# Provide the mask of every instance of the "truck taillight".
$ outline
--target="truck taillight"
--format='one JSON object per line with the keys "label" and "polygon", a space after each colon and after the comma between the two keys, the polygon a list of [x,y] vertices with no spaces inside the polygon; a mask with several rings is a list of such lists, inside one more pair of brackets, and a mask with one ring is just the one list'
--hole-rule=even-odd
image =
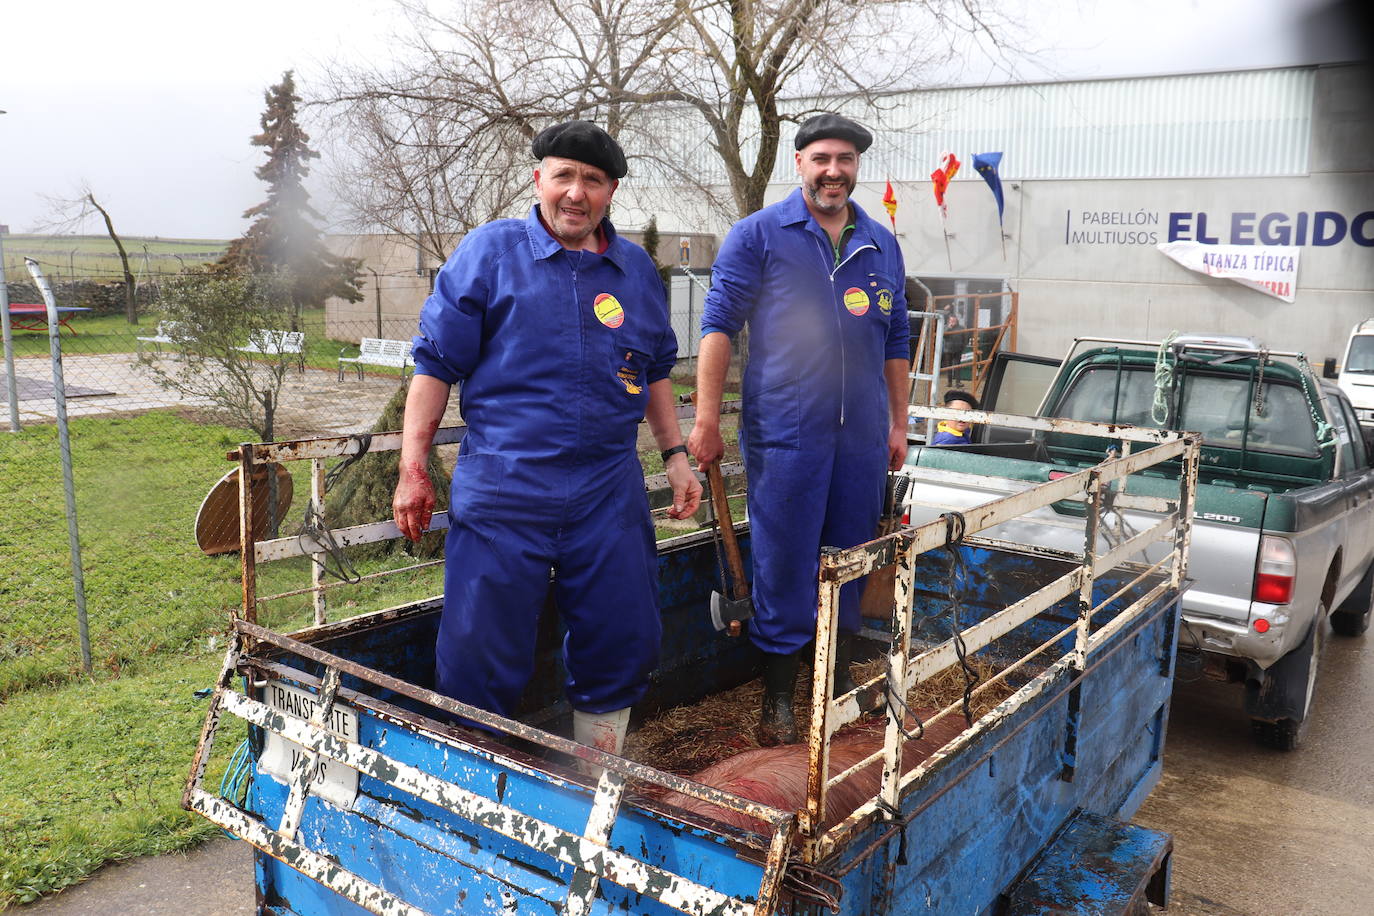
{"label": "truck taillight", "polygon": [[1291,600],[1296,569],[1296,558],[1292,543],[1284,538],[1264,534],[1261,540],[1252,597],[1254,601],[1272,604],[1286,604]]}

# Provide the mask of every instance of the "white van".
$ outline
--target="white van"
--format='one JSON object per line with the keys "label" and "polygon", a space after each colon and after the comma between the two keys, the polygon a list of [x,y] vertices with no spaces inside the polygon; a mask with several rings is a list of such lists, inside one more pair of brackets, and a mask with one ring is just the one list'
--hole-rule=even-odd
{"label": "white van", "polygon": [[1355,410],[1359,424],[1368,431],[1374,427],[1374,319],[1368,319],[1353,327],[1337,378],[1337,384],[1348,396]]}

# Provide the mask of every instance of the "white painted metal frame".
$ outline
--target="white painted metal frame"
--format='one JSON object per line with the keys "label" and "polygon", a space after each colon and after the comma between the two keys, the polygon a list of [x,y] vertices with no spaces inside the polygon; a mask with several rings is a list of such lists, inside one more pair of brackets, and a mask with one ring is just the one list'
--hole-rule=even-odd
{"label": "white painted metal frame", "polygon": [[[837,851],[872,819],[891,815],[906,792],[952,757],[953,753],[1041,691],[1063,667],[1082,672],[1092,651],[1123,627],[1138,620],[1169,589],[1181,588],[1185,575],[1200,445],[1197,434],[1077,421],[912,406],[910,415],[956,418],[1028,429],[1093,435],[1122,441],[1124,456],[962,511],[963,531],[951,533],[947,520],[939,519],[846,550],[823,553],[821,563],[809,750],[811,754],[807,806],[799,815],[806,862],[818,862]],[[890,702],[883,749],[828,779],[830,737],[862,714],[859,697],[880,687],[903,698],[912,687],[958,662],[953,638],[912,656],[910,650],[916,556],[1070,497],[1088,501],[1084,550],[1076,567],[1022,599],[961,632],[968,653],[975,653],[1070,595],[1079,594],[1077,621],[1015,663],[1018,668],[1074,631],[1073,649],[910,773],[902,774],[903,731],[901,706]],[[896,591],[888,672],[831,701],[840,586],[896,562]],[[827,789],[882,759],[880,793],[830,830],[822,831]],[[1158,523],[1097,555],[1097,527],[1109,492],[1115,505],[1163,513]],[[1172,539],[1171,551],[1097,606],[1091,604],[1094,580],[1156,542]],[[1126,477],[1155,464],[1176,459],[1181,461],[1178,500],[1128,496],[1124,491]],[[1093,633],[1094,616],[1147,578],[1162,573],[1168,576]],[[957,702],[936,714],[935,721],[956,710]],[[1148,446],[1130,453],[1131,442]]]}
{"label": "white painted metal frame", "polygon": [[[255,622],[258,603],[308,593],[312,595],[315,624],[323,624],[327,618],[326,593],[331,589],[354,583],[342,581],[329,582],[325,580],[322,564],[327,555],[325,545],[315,538],[306,536],[290,536],[261,541],[253,539],[252,468],[302,459],[311,461],[311,499],[315,508],[322,513],[325,499],[325,461],[357,455],[365,447],[358,436],[342,436],[275,443],[243,444],[230,456],[240,462],[241,544],[252,544],[252,549],[241,550],[243,585],[243,618]],[[257,564],[308,555],[312,560],[311,583],[308,587],[261,596],[257,594]],[[343,548],[399,538],[401,534],[393,519],[329,530],[337,545]],[[367,452],[400,450],[402,438],[401,432],[371,434]],[[423,562],[367,574],[363,579],[374,579],[438,565],[442,560]],[[461,440],[465,432],[464,427],[445,427],[436,431],[434,445],[452,444]],[[433,515],[427,532],[445,530],[448,526],[447,512],[438,507]]]}
{"label": "white painted metal frame", "polygon": [[[608,847],[608,841],[631,774],[695,796],[721,801],[719,791],[601,753],[594,756],[605,768],[596,787],[585,831],[577,835],[356,742],[328,727],[330,712],[341,694],[348,693],[354,702],[367,705],[367,697],[340,687],[342,673],[365,677],[369,669],[340,659],[326,666],[324,678],[315,685],[321,698],[309,719],[294,716],[232,689],[231,684],[243,660],[243,637],[262,628],[240,624],[220,675],[183,798],[183,805],[378,916],[425,916],[425,912],[305,846],[298,835],[313,770],[321,758],[335,761],[574,867],[565,904],[568,914],[588,914],[600,880],[607,880],[692,916],[768,916],[776,905],[795,823],[791,814],[738,798],[732,805],[769,824],[772,831],[760,888],[751,899],[736,898]],[[276,829],[203,786],[221,715],[227,712],[305,748],[296,766],[281,820]],[[504,721],[515,732],[527,728],[445,698],[442,704],[465,710],[475,719]],[[548,734],[548,745],[568,752],[573,742]],[[329,655],[301,644],[301,651],[328,663]],[[273,635],[272,641],[289,646],[294,640]],[[295,672],[302,681],[309,682],[309,674]]]}

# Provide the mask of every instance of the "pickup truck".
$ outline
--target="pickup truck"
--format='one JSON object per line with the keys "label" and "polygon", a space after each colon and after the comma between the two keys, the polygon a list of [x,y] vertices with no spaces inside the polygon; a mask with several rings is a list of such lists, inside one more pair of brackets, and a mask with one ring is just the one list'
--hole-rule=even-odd
{"label": "pickup truck", "polygon": [[[983,412],[934,411],[937,416],[983,423],[973,444],[947,447],[914,445],[907,455],[913,524],[954,508],[970,506],[1096,463],[1122,443],[1073,430],[1076,421],[1198,431],[1203,437],[1189,570],[1192,584],[1183,597],[1180,666],[1193,662],[1210,676],[1244,684],[1244,709],[1259,744],[1286,751],[1298,746],[1309,718],[1327,622],[1336,633],[1354,637],[1367,630],[1374,594],[1374,475],[1353,407],[1337,386],[1321,381],[1301,354],[1271,351],[1243,338],[1175,337],[1165,343],[1080,337],[1062,361],[1003,353],[986,386]],[[1060,548],[1082,541],[1082,507],[1065,501],[990,534]],[[1030,391],[1045,391],[1035,412],[1045,425],[1030,439],[1003,430],[997,404],[1012,401],[1025,411]],[[1132,476],[1119,492],[1148,495],[1170,484],[1178,464]],[[1106,542],[1151,523],[1148,514],[1123,510],[1097,535]],[[1022,381],[1031,378],[1048,379],[1047,389]]]}
{"label": "pickup truck", "polygon": [[[326,622],[328,609],[376,584],[325,581],[314,565],[311,587],[259,595],[263,583],[282,586],[304,557],[399,536],[390,520],[248,543],[242,552],[244,600],[214,692],[182,804],[255,846],[258,912],[275,916],[474,914],[766,916],[773,913],[893,916],[920,913],[1135,913],[1167,902],[1171,839],[1126,822],[1160,778],[1176,656],[1180,591],[1186,576],[1192,473],[1175,480],[1172,495],[1127,499],[1162,515],[1132,546],[1160,543],[1160,563],[1139,564],[1120,549],[1067,556],[978,540],[983,529],[1078,494],[1098,513],[1112,482],[1170,460],[1197,466],[1198,437],[1158,430],[1123,430],[1138,450],[983,507],[821,554],[817,625],[804,744],[748,750],[720,761],[741,766],[741,782],[708,779],[713,768],[661,769],[658,758],[627,759],[570,741],[558,615],[551,604],[541,617],[534,679],[512,719],[467,706],[434,692],[433,652],[442,598],[433,597]],[[746,685],[758,676],[757,650],[711,625],[710,594],[720,583],[712,532],[704,529],[658,542],[662,659],[632,720],[637,723]],[[855,689],[833,696],[839,588],[879,569],[892,569],[886,611],[866,618],[862,641],[876,664]],[[255,467],[295,460],[315,461],[313,479],[327,482],[324,461],[399,448],[400,433],[376,433],[364,444],[351,437],[240,446],[242,532],[253,532]],[[260,604],[299,598],[313,591],[317,624],[286,635],[256,621]],[[952,702],[912,699],[945,674],[961,686]],[[999,671],[976,682],[967,675],[982,664]],[[734,526],[747,557],[748,525]],[[718,730],[719,718],[693,728]]]}

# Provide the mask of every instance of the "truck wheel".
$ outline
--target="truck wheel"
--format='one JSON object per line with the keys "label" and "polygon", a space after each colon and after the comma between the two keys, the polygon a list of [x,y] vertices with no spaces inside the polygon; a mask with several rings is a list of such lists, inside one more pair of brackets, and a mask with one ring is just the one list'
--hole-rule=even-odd
{"label": "truck wheel", "polygon": [[1257,687],[1247,686],[1246,708],[1251,715],[1252,736],[1262,746],[1281,751],[1291,751],[1298,747],[1305,732],[1315,688],[1321,651],[1324,644],[1326,607],[1319,604],[1316,618],[1304,642],[1269,668],[1265,683]]}
{"label": "truck wheel", "polygon": [[1334,632],[1343,636],[1359,636],[1368,629],[1374,604],[1374,563],[1371,563],[1357,587],[1345,600],[1331,616],[1331,624]]}

